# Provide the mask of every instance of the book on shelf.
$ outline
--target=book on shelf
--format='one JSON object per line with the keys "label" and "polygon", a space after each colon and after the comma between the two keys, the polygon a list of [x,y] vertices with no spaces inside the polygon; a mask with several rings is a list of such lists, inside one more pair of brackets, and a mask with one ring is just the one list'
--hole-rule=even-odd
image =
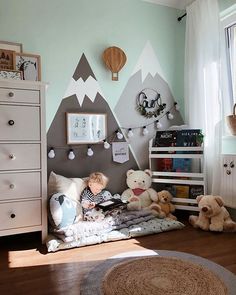
{"label": "book on shelf", "polygon": [[196,197],[200,195],[204,195],[204,189],[203,185],[191,185],[189,191],[189,197],[192,199],[196,199]]}
{"label": "book on shelf", "polygon": [[185,158],[158,158],[156,164],[157,166],[157,170],[161,172],[191,172],[191,159]]}
{"label": "book on shelf", "polygon": [[160,131],[156,131],[156,134],[154,142],[154,146],[157,147],[192,147],[201,146],[203,142],[203,137],[202,130],[200,129],[186,129],[182,130],[172,130]]}

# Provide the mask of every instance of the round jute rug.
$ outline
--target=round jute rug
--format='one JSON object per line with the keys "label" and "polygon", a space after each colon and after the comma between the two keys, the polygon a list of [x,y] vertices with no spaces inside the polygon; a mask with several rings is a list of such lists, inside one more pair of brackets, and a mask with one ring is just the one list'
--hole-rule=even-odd
{"label": "round jute rug", "polygon": [[152,294],[165,295],[177,295],[190,294],[194,295],[198,294],[217,295],[227,295],[227,288],[221,279],[211,271],[204,267],[191,262],[185,261],[178,258],[172,258],[156,256],[157,257],[146,257],[124,262],[114,266],[107,272],[102,282],[102,291],[104,295],[148,295]]}
{"label": "round jute rug", "polygon": [[219,265],[201,257],[181,252],[157,250],[143,250],[145,251],[128,252],[112,257],[97,266],[88,273],[82,282],[80,295],[83,295],[169,295],[236,295],[236,276],[232,273]]}

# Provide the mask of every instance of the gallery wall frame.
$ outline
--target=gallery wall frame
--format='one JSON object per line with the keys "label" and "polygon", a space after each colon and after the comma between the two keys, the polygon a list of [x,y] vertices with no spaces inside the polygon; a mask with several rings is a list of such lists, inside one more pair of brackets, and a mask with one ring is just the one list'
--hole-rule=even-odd
{"label": "gallery wall frame", "polygon": [[83,144],[91,144],[102,143],[105,139],[107,135],[107,114],[101,113],[72,113],[66,112],[66,124],[67,140],[67,144],[71,145],[76,144],[74,145]]}
{"label": "gallery wall frame", "polygon": [[13,70],[0,70],[0,78],[6,79],[21,80],[22,80],[22,73],[21,71]]}
{"label": "gallery wall frame", "polygon": [[23,45],[20,43],[5,41],[0,40],[0,49],[10,50],[12,51],[19,52],[23,52]]}
{"label": "gallery wall frame", "polygon": [[0,49],[0,70],[15,70],[15,51],[3,49]]}
{"label": "gallery wall frame", "polygon": [[40,81],[41,81],[41,59],[40,55],[33,54],[29,53],[15,53],[15,69],[21,71],[22,73],[23,80]]}

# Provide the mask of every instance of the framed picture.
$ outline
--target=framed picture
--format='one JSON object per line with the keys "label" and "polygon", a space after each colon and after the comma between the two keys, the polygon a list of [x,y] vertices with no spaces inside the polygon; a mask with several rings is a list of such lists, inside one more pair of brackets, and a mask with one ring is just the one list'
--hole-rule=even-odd
{"label": "framed picture", "polygon": [[106,138],[107,134],[107,114],[80,113],[66,113],[67,135],[67,144],[79,144],[100,143]]}
{"label": "framed picture", "polygon": [[0,70],[0,78],[10,79],[17,80],[22,80],[22,73],[20,71],[12,70]]}
{"label": "framed picture", "polygon": [[22,73],[23,80],[40,81],[41,79],[41,59],[39,55],[24,53],[15,53],[15,69],[21,71]]}
{"label": "framed picture", "polygon": [[13,51],[17,52],[21,52],[23,51],[23,47],[21,43],[17,43],[5,41],[1,41],[0,39],[0,49],[10,50]]}
{"label": "framed picture", "polygon": [[15,66],[14,62],[15,58],[15,51],[8,50],[4,49],[0,49],[0,70],[15,70]]}

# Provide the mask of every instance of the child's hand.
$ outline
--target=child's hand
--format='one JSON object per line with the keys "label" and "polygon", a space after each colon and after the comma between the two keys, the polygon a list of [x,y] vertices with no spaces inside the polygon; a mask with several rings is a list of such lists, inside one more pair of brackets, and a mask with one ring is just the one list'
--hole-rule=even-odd
{"label": "child's hand", "polygon": [[94,202],[84,201],[82,203],[82,207],[86,209],[91,209],[95,207],[95,203]]}
{"label": "child's hand", "polygon": [[96,204],[94,202],[90,202],[89,205],[88,209],[89,208],[90,209],[94,208]]}

